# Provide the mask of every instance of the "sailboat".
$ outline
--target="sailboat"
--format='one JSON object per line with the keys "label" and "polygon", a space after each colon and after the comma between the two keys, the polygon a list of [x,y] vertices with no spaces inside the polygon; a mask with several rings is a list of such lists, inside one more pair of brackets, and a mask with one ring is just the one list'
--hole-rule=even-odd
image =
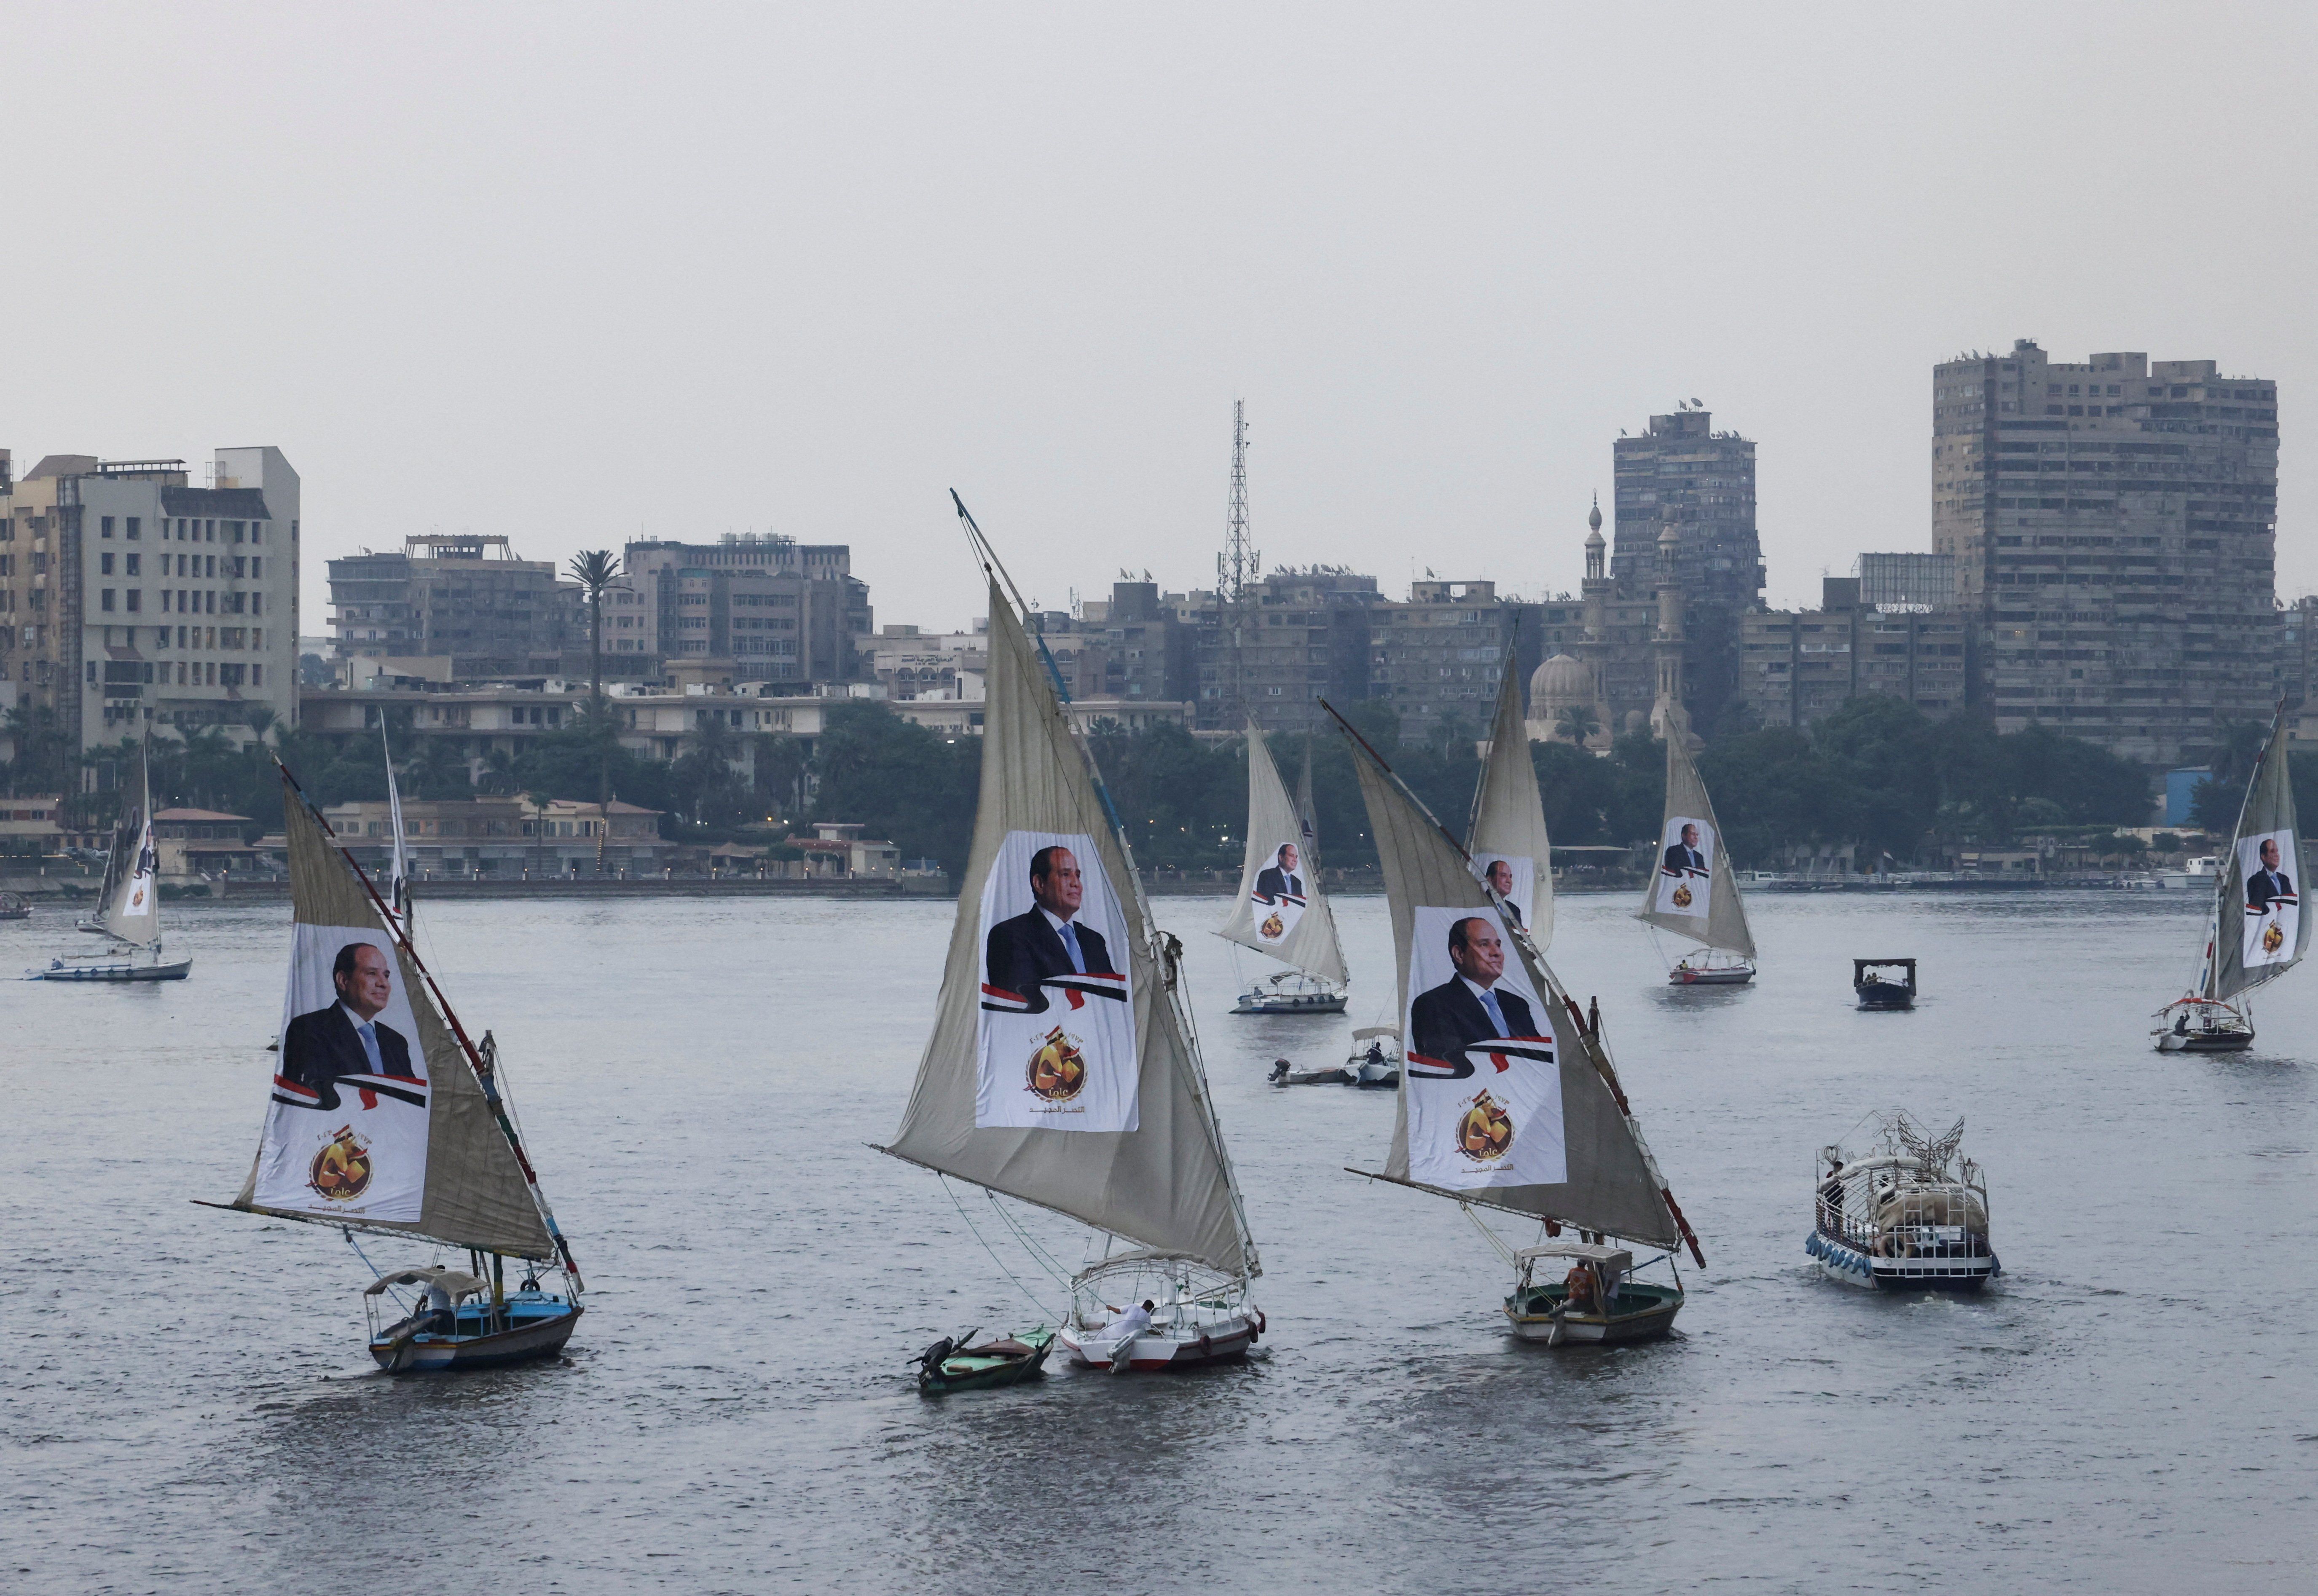
{"label": "sailboat", "polygon": [[[292,943],[283,1016],[258,1152],[238,1197],[219,1206],[339,1228],[364,1261],[356,1231],[464,1251],[464,1268],[429,1262],[377,1270],[364,1291],[371,1356],[389,1373],[464,1369],[553,1357],[566,1345],[582,1313],[580,1276],[512,1118],[492,1035],[472,1041],[382,898],[283,768],[284,827],[292,895]],[[520,1285],[508,1290],[507,1260],[519,1264]],[[550,1274],[562,1276],[560,1290],[542,1285]]]}
{"label": "sailboat", "polygon": [[1669,983],[1679,986],[1734,985],[1748,982],[1756,973],[1755,947],[1738,885],[1709,797],[1676,727],[1668,726],[1666,807],[1654,869],[1638,917],[1651,926],[1700,944],[1699,949],[1682,957],[1668,972]]}
{"label": "sailboat", "polygon": [[1101,1253],[1069,1278],[1071,1306],[1056,1334],[1069,1363],[1113,1371],[1187,1367],[1244,1357],[1266,1326],[1248,1294],[1261,1269],[1181,990],[1180,944],[1155,927],[1115,813],[1092,759],[1065,715],[1050,659],[1044,671],[1021,622],[1020,597],[961,503],[958,512],[990,581],[989,667],[979,806],[933,1028],[890,1155],[1082,1222],[1101,1237]]}
{"label": "sailboat", "polygon": [[382,755],[385,767],[391,838],[385,901],[393,921],[407,937],[411,928],[410,867],[402,812],[387,735],[387,728],[382,715],[381,724]]}
{"label": "sailboat", "polygon": [[2255,1040],[2249,997],[2252,990],[2283,974],[2305,956],[2312,926],[2300,916],[2296,877],[2303,868],[2281,709],[2277,714],[2241,810],[2229,852],[2219,860],[2218,888],[2197,977],[2188,992],[2158,1012],[2152,1039],[2161,1052],[2218,1052],[2244,1050]]}
{"label": "sailboat", "polygon": [[156,855],[151,821],[149,762],[140,747],[136,789],[125,794],[113,830],[94,917],[78,928],[109,937],[108,946],[95,953],[57,955],[45,969],[27,971],[29,979],[73,982],[144,982],[184,980],[190,972],[191,958],[167,962],[163,956]]}
{"label": "sailboat", "polygon": [[[1635,1341],[1667,1332],[1685,1299],[1674,1251],[1684,1245],[1703,1267],[1703,1251],[1646,1145],[1598,1029],[1573,1003],[1496,888],[1473,870],[1474,860],[1357,733],[1346,725],[1383,870],[1401,977],[1401,1009],[1407,1039],[1394,1134],[1383,1170],[1351,1170],[1457,1201],[1514,1273],[1503,1309],[1514,1334],[1552,1343]],[[1517,1249],[1479,1218],[1483,1207],[1540,1221],[1540,1240]],[[1637,1271],[1664,1264],[1665,1281],[1636,1279]]]}
{"label": "sailboat", "polygon": [[1243,874],[1231,912],[1217,935],[1282,962],[1289,968],[1256,981],[1240,995],[1232,1012],[1244,1014],[1337,1014],[1346,1008],[1348,972],[1321,883],[1309,792],[1309,753],[1307,746],[1301,802],[1291,802],[1269,749],[1265,734],[1251,724],[1246,732],[1249,810]]}
{"label": "sailboat", "polygon": [[1475,873],[1511,908],[1514,923],[1526,929],[1533,948],[1541,954],[1551,944],[1554,916],[1550,842],[1540,789],[1526,730],[1520,679],[1512,646],[1507,647],[1490,738],[1469,820],[1466,845]]}

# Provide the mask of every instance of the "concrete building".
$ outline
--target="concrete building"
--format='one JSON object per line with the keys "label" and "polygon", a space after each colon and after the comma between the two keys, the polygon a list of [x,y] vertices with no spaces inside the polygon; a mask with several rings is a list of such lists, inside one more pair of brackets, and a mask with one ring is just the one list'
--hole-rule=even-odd
{"label": "concrete building", "polygon": [[[1213,592],[1189,595],[1191,667],[1195,677],[1199,724],[1203,729],[1236,732],[1248,719],[1268,732],[1318,730],[1328,722],[1322,698],[1342,704],[1370,695],[1373,615],[1384,604],[1375,578],[1336,567],[1316,565],[1301,569],[1281,568],[1251,584],[1243,604],[1226,606]],[[1155,597],[1153,610],[1167,607]]]}
{"label": "concrete building", "polygon": [[607,657],[642,655],[669,662],[727,662],[734,681],[777,683],[795,691],[817,684],[863,680],[874,621],[867,585],[850,576],[849,546],[801,544],[786,536],[728,534],[717,542],[635,542],[624,551],[624,587],[606,597],[604,647]]}
{"label": "concrete building", "polygon": [[242,741],[264,713],[295,723],[300,478],[276,448],[218,449],[204,488],[193,488],[183,460],[103,461],[86,455],[49,455],[22,481],[10,479],[10,456],[0,450],[0,678],[17,704],[51,711],[81,751],[129,737],[148,723],[165,733],[215,725]]}
{"label": "concrete building", "polygon": [[157,874],[166,877],[247,875],[261,873],[271,874],[271,868],[245,836],[256,824],[249,817],[191,808],[171,808],[156,811],[152,818]]}
{"label": "concrete building", "polygon": [[2149,766],[2179,766],[2212,747],[2215,728],[2228,720],[2266,720],[2277,685],[2274,560],[2278,435],[2274,381],[2222,375],[2215,361],[2150,362],[2143,353],[2098,353],[2082,363],[2055,363],[2032,340],[2018,340],[2008,354],[1961,356],[1934,368],[1934,550],[1955,558],[1959,599],[1982,631],[1979,689],[2001,731],[2040,722]]}
{"label": "concrete building", "polygon": [[1563,740],[1564,712],[1575,709],[1595,727],[1585,746],[1606,753],[1617,735],[1658,729],[1666,716],[1667,667],[1674,666],[1673,704],[1684,704],[1680,590],[1671,583],[1667,557],[1679,550],[1679,536],[1657,560],[1656,574],[1632,570],[1622,581],[1612,575],[1599,506],[1588,510],[1580,601],[1572,605],[1567,594],[1534,606],[1542,661],[1531,669],[1527,725],[1532,741]]}
{"label": "concrete building", "polygon": [[482,680],[561,673],[570,643],[554,563],[517,559],[504,535],[425,534],[408,537],[402,552],[364,553],[330,560],[328,569],[332,610],[329,623],[338,659],[363,658],[391,661],[409,674],[430,674],[442,680]]}
{"label": "concrete building", "polygon": [[[406,800],[402,803],[406,845],[420,874],[453,877],[594,874],[600,865],[606,873],[647,874],[659,872],[672,859],[675,847],[658,834],[659,811],[614,801],[608,805],[559,798],[538,805],[524,795],[447,801]],[[333,830],[364,865],[383,867],[392,849],[391,818],[386,802],[365,801],[332,805],[322,811]]]}
{"label": "concrete building", "polygon": [[1863,601],[1863,578],[1825,578],[1822,607],[1816,611],[1756,610],[1741,618],[1739,700],[1752,722],[1764,727],[1805,727],[1857,696],[1885,695],[1904,701],[1934,716],[1945,716],[1965,706],[1971,673],[1972,624],[1962,610],[1900,602],[1879,606]]}
{"label": "concrete building", "polygon": [[[1516,619],[1528,606],[1497,594],[1496,582],[1426,579],[1412,583],[1408,601],[1377,605],[1363,616],[1370,629],[1367,696],[1389,702],[1399,715],[1403,738],[1428,737],[1444,720],[1454,719],[1476,737],[1487,735]],[[1514,668],[1525,670],[1541,656],[1535,627],[1523,626]]]}
{"label": "concrete building", "polygon": [[1673,575],[1681,596],[1686,703],[1701,725],[1712,729],[1736,687],[1738,617],[1761,603],[1765,577],[1756,520],[1756,444],[1734,432],[1715,432],[1709,410],[1684,406],[1672,414],[1650,417],[1646,434],[1615,441],[1614,545],[1608,575],[1622,596],[1654,596],[1664,566],[1660,544],[1671,530]]}

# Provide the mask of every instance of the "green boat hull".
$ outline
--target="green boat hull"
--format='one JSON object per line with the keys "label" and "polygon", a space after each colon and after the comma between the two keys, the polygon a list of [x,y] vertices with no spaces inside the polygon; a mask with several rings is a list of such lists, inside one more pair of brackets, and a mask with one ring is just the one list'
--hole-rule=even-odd
{"label": "green boat hull", "polygon": [[1010,1385],[1039,1376],[1054,1342],[1055,1331],[1042,1327],[983,1349],[961,1350],[942,1360],[938,1369],[921,1367],[918,1376],[922,1394],[938,1395]]}

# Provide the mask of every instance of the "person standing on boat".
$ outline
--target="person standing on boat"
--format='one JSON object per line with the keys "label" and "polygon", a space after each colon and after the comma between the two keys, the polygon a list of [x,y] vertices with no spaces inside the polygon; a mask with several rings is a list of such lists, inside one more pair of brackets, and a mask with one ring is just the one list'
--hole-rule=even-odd
{"label": "person standing on boat", "polygon": [[1135,1341],[1149,1330],[1155,1305],[1154,1299],[1145,1299],[1141,1304],[1122,1312],[1113,1307],[1112,1312],[1117,1315],[1105,1329],[1111,1340],[1109,1359],[1111,1372],[1121,1373],[1129,1366]]}
{"label": "person standing on boat", "polygon": [[1514,991],[1496,990],[1504,973],[1505,952],[1499,927],[1492,917],[1470,916],[1456,921],[1449,930],[1448,947],[1455,975],[1450,981],[1418,996],[1411,1005],[1411,1044],[1413,1051],[1434,1061],[1457,1065],[1457,1079],[1473,1072],[1464,1050],[1473,1044],[1501,1037],[1538,1036],[1527,1000]]}
{"label": "person standing on boat", "polygon": [[281,1056],[283,1079],[319,1095],[314,1106],[332,1112],[338,1107],[334,1084],[344,1077],[384,1076],[413,1079],[409,1042],[399,1031],[377,1019],[391,1000],[392,966],[383,951],[370,942],[354,942],[341,947],[332,965],[332,980],[339,1000],[325,1009],[295,1017],[285,1029]]}
{"label": "person standing on boat", "polygon": [[1049,1000],[1040,983],[1049,978],[1074,973],[1117,974],[1101,934],[1076,919],[1083,900],[1083,881],[1080,865],[1069,848],[1056,844],[1033,854],[1029,875],[1035,907],[993,927],[986,940],[985,982],[1003,993],[1027,1000],[1026,1013],[1044,1013]]}

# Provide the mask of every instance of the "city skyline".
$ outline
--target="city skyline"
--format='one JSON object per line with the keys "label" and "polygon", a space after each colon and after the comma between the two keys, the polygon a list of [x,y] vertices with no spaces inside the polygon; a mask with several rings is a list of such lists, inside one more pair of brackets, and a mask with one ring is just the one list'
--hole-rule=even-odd
{"label": "city skyline", "polygon": [[[957,487],[1044,603],[1101,588],[1128,562],[1176,588],[1203,584],[1224,526],[1232,399],[1249,401],[1253,527],[1270,560],[1351,562],[1397,589],[1426,566],[1533,594],[1577,588],[1580,571],[1557,532],[1614,485],[1610,444],[1694,396],[1760,448],[1759,521],[1774,605],[1806,604],[1855,549],[1931,549],[1924,368],[1972,348],[2187,352],[2277,381],[2287,411],[2318,381],[2318,336],[2287,316],[2311,244],[2314,134],[2292,73],[2318,38],[2306,13],[2251,10],[2217,29],[2175,12],[2112,8],[2095,30],[2067,15],[1750,12],[1356,22],[1192,12],[1151,20],[1009,12],[698,15],[677,25],[611,12],[567,12],[550,49],[521,17],[457,14],[455,24],[231,6],[118,22],[72,12],[28,17],[18,51],[44,64],[19,90],[8,133],[20,207],[79,220],[19,261],[11,388],[0,425],[22,462],[66,452],[195,457],[216,438],[274,441],[314,484],[305,607],[328,559],[430,531],[507,534],[530,556],[751,529],[851,545],[885,614],[954,627],[979,598],[946,498]],[[2296,519],[2318,477],[2289,450],[2281,463],[2282,591],[2318,582]],[[2227,249],[2206,229],[2138,223],[2162,215],[2230,215]],[[2231,87],[2226,118],[2174,106],[2214,83]],[[2132,126],[2129,168],[2089,153]],[[1989,185],[1982,173],[2026,168],[2039,182]]]}

